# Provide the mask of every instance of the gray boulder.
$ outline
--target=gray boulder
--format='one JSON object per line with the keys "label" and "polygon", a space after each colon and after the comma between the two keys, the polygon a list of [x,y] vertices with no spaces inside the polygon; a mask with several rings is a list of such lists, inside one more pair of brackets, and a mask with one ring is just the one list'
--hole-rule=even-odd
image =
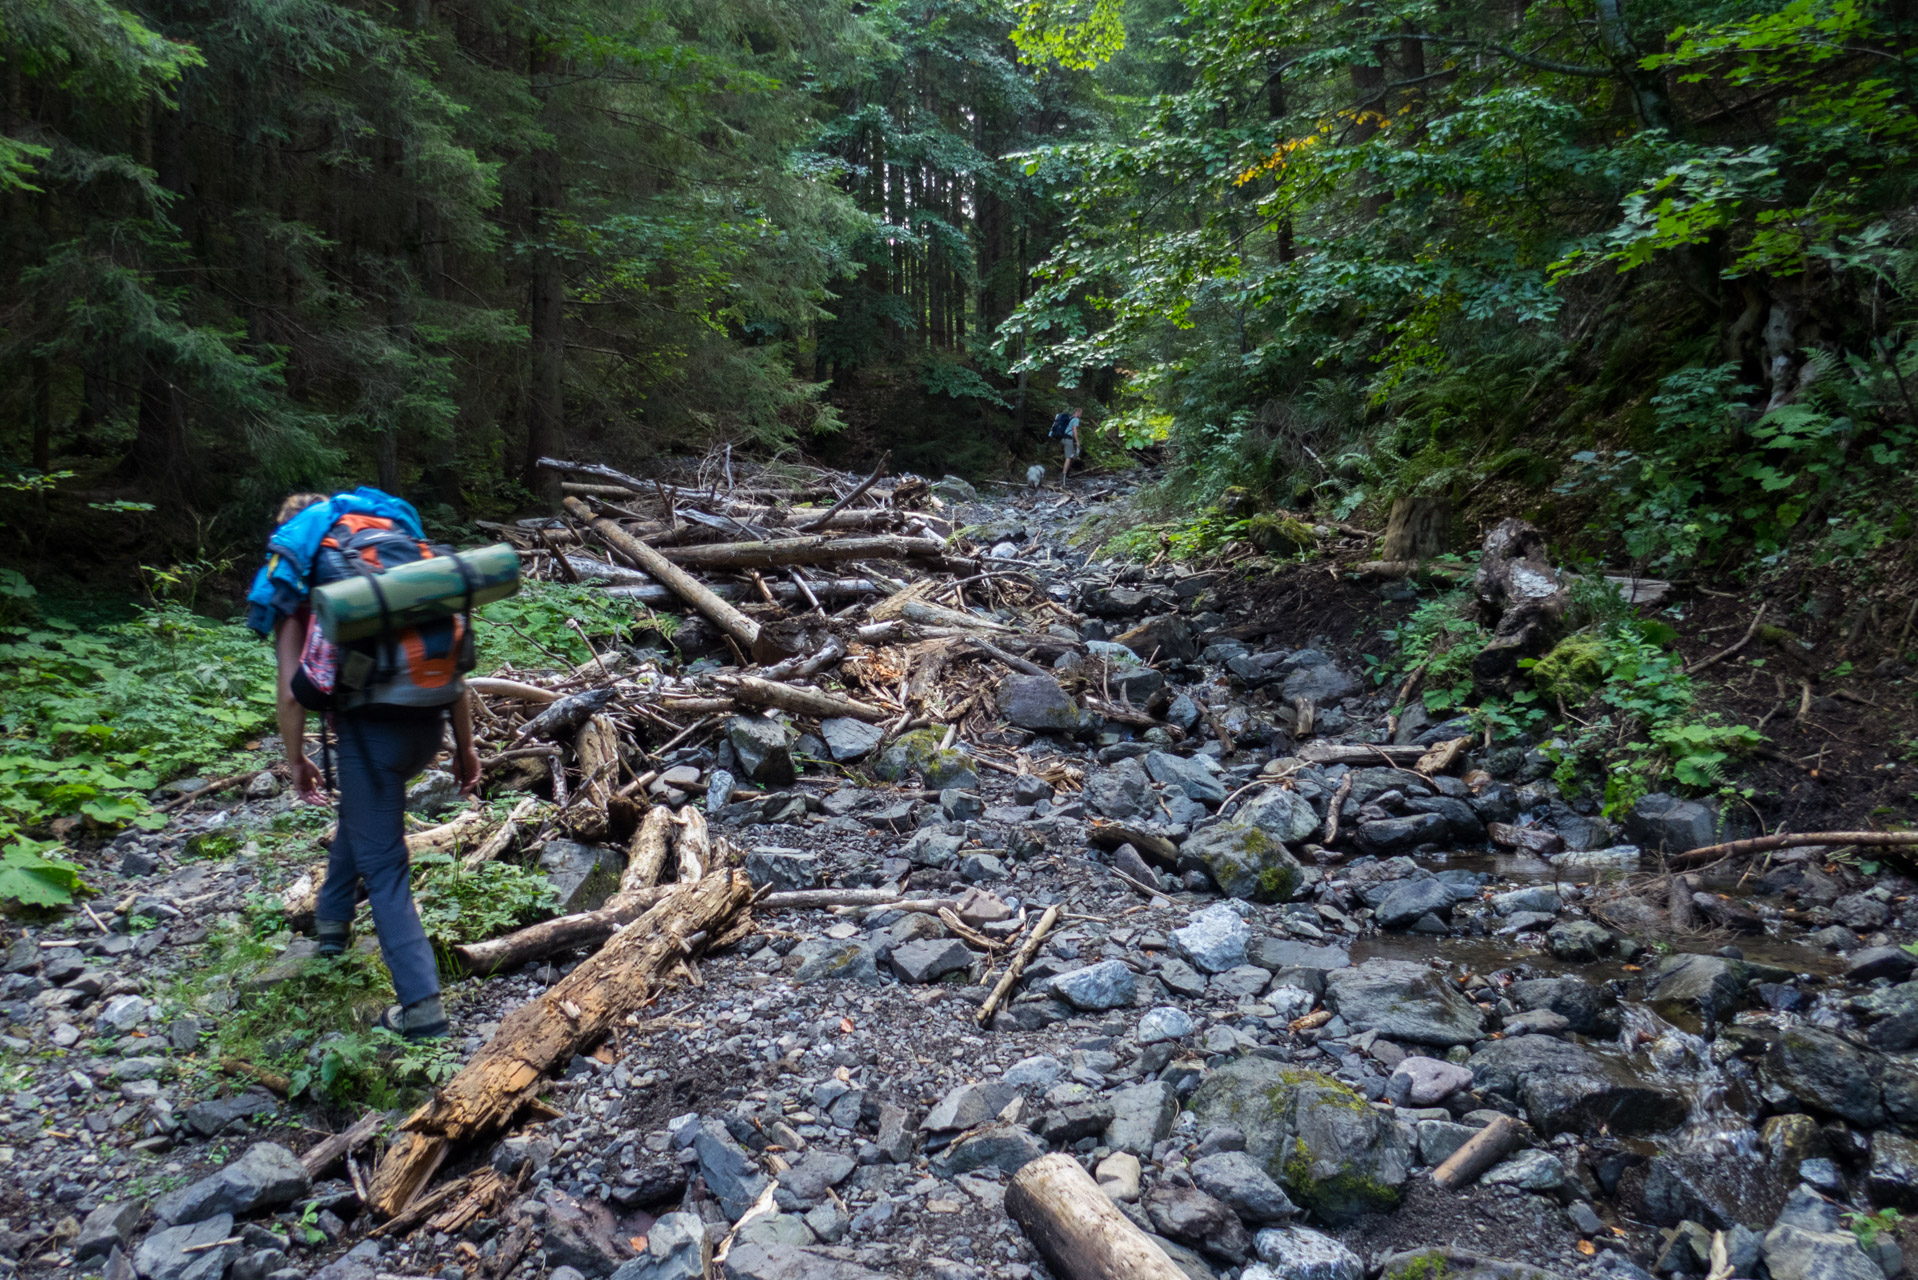
{"label": "gray boulder", "polygon": [[1722,820],[1715,808],[1699,801],[1682,799],[1657,791],[1640,798],[1622,824],[1627,840],[1653,853],[1679,854],[1717,842]]}
{"label": "gray boulder", "polygon": [[832,759],[837,762],[848,763],[862,760],[880,745],[884,737],[883,727],[848,717],[831,717],[821,720],[820,735]]}
{"label": "gray boulder", "polygon": [[1829,1031],[1794,1022],[1786,1026],[1760,1063],[1760,1075],[1771,1091],[1797,1100],[1805,1110],[1838,1117],[1869,1130],[1884,1125],[1888,1116],[1882,1084],[1884,1057]]}
{"label": "gray boulder", "polygon": [[1322,820],[1309,801],[1297,792],[1278,787],[1273,787],[1248,802],[1237,813],[1236,820],[1255,827],[1281,842],[1296,843],[1312,837],[1320,828]]}
{"label": "gray boulder", "polygon": [[1369,960],[1359,965],[1326,973],[1325,1005],[1341,1016],[1356,1032],[1372,1031],[1392,1042],[1446,1047],[1471,1044],[1482,1036],[1484,1018],[1477,1006],[1430,968],[1409,961]]}
{"label": "gray boulder", "polygon": [[1267,1059],[1247,1057],[1217,1069],[1202,1082],[1188,1104],[1197,1118],[1199,1131],[1230,1126],[1244,1135],[1246,1151],[1295,1201],[1325,1222],[1342,1223],[1366,1212],[1389,1210],[1397,1204],[1411,1164],[1409,1145],[1398,1124],[1369,1105],[1362,1097],[1328,1075],[1286,1067]]}
{"label": "gray boulder", "polygon": [[236,1095],[203,1100],[190,1106],[181,1117],[191,1131],[203,1137],[212,1137],[241,1120],[275,1111],[279,1103],[272,1095],[260,1090],[253,1090]]}
{"label": "gray boulder", "polygon": [[143,1201],[136,1199],[101,1204],[87,1215],[72,1245],[75,1262],[108,1255],[113,1249],[125,1247],[145,1214],[146,1207]]}
{"label": "gray boulder", "polygon": [[1295,1216],[1298,1210],[1282,1189],[1251,1156],[1241,1151],[1228,1151],[1205,1156],[1191,1163],[1189,1173],[1198,1187],[1233,1210],[1249,1226],[1263,1226],[1283,1222]]}
{"label": "gray boulder", "polygon": [[1597,960],[1610,951],[1614,942],[1613,935],[1601,926],[1589,921],[1566,921],[1553,926],[1547,933],[1547,945],[1552,954],[1559,959],[1577,963],[1589,963]]}
{"label": "gray boulder", "polygon": [[792,735],[789,729],[779,722],[756,716],[734,715],[726,721],[727,740],[732,746],[743,775],[764,786],[787,786],[794,782],[797,776],[791,754]]}
{"label": "gray boulder", "polygon": [[558,896],[560,913],[570,914],[597,910],[617,890],[625,859],[616,850],[553,837],[543,842],[537,860],[537,867]]}
{"label": "gray boulder", "polygon": [[1221,903],[1192,914],[1184,927],[1173,931],[1170,936],[1175,949],[1199,970],[1209,974],[1222,973],[1245,963],[1251,932],[1244,920],[1231,906]]}
{"label": "gray boulder", "polygon": [[943,1150],[931,1163],[937,1176],[952,1178],[968,1173],[989,1169],[1009,1177],[1034,1160],[1046,1154],[1046,1146],[1022,1125],[999,1123],[980,1129]]}
{"label": "gray boulder", "polygon": [[1888,1131],[1880,1131],[1872,1135],[1871,1156],[1868,1177],[1868,1188],[1872,1202],[1877,1205],[1894,1207],[1906,1211],[1918,1209],[1918,1142]]}
{"label": "gray boulder", "polygon": [[1074,1008],[1084,1011],[1098,1012],[1132,1004],[1137,992],[1137,980],[1132,970],[1120,960],[1103,961],[1058,975],[1049,984],[1053,994]]}
{"label": "gray boulder", "polygon": [[1224,774],[1215,760],[1209,756],[1180,757],[1163,751],[1153,751],[1144,758],[1149,777],[1163,785],[1176,788],[1192,799],[1212,807],[1219,806],[1227,796]]}
{"label": "gray boulder", "polygon": [[1460,1064],[1424,1056],[1415,1055],[1404,1058],[1393,1070],[1386,1087],[1386,1097],[1399,1106],[1426,1107],[1437,1105],[1457,1092],[1471,1088],[1474,1077],[1470,1069]]}
{"label": "gray boulder", "polygon": [[1137,759],[1126,759],[1109,768],[1095,771],[1086,780],[1082,793],[1083,801],[1090,812],[1120,821],[1138,817],[1146,812],[1151,803],[1149,779],[1142,764]]}
{"label": "gray boulder", "polygon": [[288,1204],[311,1189],[311,1179],[300,1160],[283,1146],[262,1141],[254,1144],[238,1159],[212,1175],[157,1198],[153,1207],[159,1221],[184,1226],[218,1216],[235,1216]]}
{"label": "gray boulder", "polygon": [[1435,878],[1410,878],[1396,883],[1375,909],[1375,921],[1382,929],[1404,929],[1428,914],[1443,918],[1449,916],[1454,900],[1449,887]]}
{"label": "gray boulder", "polygon": [[1001,681],[996,692],[1001,716],[1017,727],[1041,733],[1074,733],[1084,725],[1084,713],[1051,676],[1040,674],[1011,674]]}
{"label": "gray boulder", "polygon": [[701,1176],[730,1219],[737,1221],[765,1190],[770,1181],[718,1119],[706,1119],[700,1123],[692,1144]]}
{"label": "gray boulder", "polygon": [[789,957],[801,961],[793,973],[793,982],[802,984],[829,979],[851,980],[866,985],[878,985],[882,980],[878,967],[877,954],[872,944],[862,939],[837,940],[818,938],[804,941],[795,946]]}
{"label": "gray boulder", "polygon": [[1255,1250],[1260,1262],[1243,1274],[1241,1280],[1320,1280],[1363,1280],[1366,1268],[1358,1255],[1331,1237],[1302,1226],[1262,1229],[1255,1239]]}
{"label": "gray boulder", "polygon": [[1119,1090],[1110,1095],[1112,1117],[1105,1128],[1104,1137],[1107,1146],[1141,1156],[1149,1156],[1154,1146],[1169,1134],[1179,1111],[1178,1097],[1171,1086],[1161,1081],[1150,1082]]}
{"label": "gray boulder", "polygon": [[889,957],[889,964],[894,973],[904,982],[915,984],[932,983],[949,974],[969,970],[973,955],[964,944],[956,939],[922,939],[894,948]]}
{"label": "gray boulder", "polygon": [[777,892],[810,888],[819,882],[820,862],[818,855],[798,849],[776,846],[760,846],[748,851],[744,868],[755,885],[771,885]]}
{"label": "gray boulder", "polygon": [[1566,1018],[1567,1029],[1585,1035],[1609,1038],[1618,1035],[1619,1023],[1615,1000],[1607,990],[1583,979],[1570,975],[1556,978],[1529,979],[1516,982],[1506,989],[1506,994],[1522,1011],[1547,1010]]}
{"label": "gray boulder", "polygon": [[1166,1237],[1190,1246],[1211,1258],[1227,1264],[1243,1263],[1251,1252],[1252,1241],[1239,1219],[1227,1205],[1195,1188],[1162,1181],[1151,1188],[1143,1198],[1142,1206],[1155,1230]]}
{"label": "gray boulder", "polygon": [[1778,1225],[1765,1235],[1765,1261],[1773,1280],[1884,1280],[1884,1272],[1863,1252],[1855,1235],[1847,1231],[1817,1232],[1790,1225]]}
{"label": "gray boulder", "polygon": [[1299,667],[1286,677],[1281,691],[1283,699],[1288,703],[1297,698],[1307,698],[1323,706],[1358,692],[1360,687],[1357,679],[1330,661],[1319,665]]}
{"label": "gray boulder", "polygon": [[929,1132],[943,1132],[973,1128],[996,1117],[1017,1095],[1013,1088],[1002,1083],[987,1082],[962,1085],[946,1094],[921,1123],[921,1128]]}
{"label": "gray boulder", "polygon": [[841,1255],[849,1251],[780,1244],[737,1244],[728,1254],[722,1270],[726,1280],[890,1280],[885,1274],[871,1270]]}
{"label": "gray boulder", "polygon": [[1684,954],[1664,957],[1646,980],[1647,997],[1657,1008],[1685,1013],[1695,1013],[1714,1021],[1742,1005],[1751,969],[1745,962],[1711,955]]}
{"label": "gray boulder", "polygon": [[133,1270],[145,1280],[220,1280],[242,1249],[239,1243],[220,1243],[232,1238],[233,1218],[230,1214],[219,1214],[190,1223],[154,1231],[135,1249],[132,1260]]}
{"label": "gray boulder", "polygon": [[677,1212],[661,1215],[646,1231],[646,1246],[639,1256],[624,1263],[613,1272],[612,1280],[707,1280],[711,1273],[712,1246],[701,1221],[696,1214]]}
{"label": "gray boulder", "polygon": [[1684,1097],[1675,1091],[1640,1078],[1620,1058],[1549,1036],[1522,1035],[1490,1043],[1467,1060],[1477,1088],[1511,1099],[1524,1107],[1532,1127],[1544,1136],[1608,1127],[1615,1134],[1631,1136],[1660,1132],[1682,1122],[1688,1112]]}
{"label": "gray boulder", "polygon": [[1201,863],[1223,892],[1233,897],[1257,901],[1289,901],[1297,892],[1304,878],[1304,869],[1279,839],[1262,827],[1241,818],[1209,826],[1189,837],[1180,853]]}

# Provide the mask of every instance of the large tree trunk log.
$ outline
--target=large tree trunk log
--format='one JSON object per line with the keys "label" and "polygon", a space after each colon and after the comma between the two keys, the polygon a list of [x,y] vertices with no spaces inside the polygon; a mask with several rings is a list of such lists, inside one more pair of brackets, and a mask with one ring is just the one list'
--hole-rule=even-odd
{"label": "large tree trunk log", "polygon": [[605,839],[608,827],[608,808],[617,788],[617,776],[620,760],[618,733],[612,722],[604,714],[589,717],[577,733],[575,742],[581,779],[581,794],[576,795],[572,809],[571,825],[578,838],[595,844]]}
{"label": "large tree trunk log", "polygon": [[1026,1164],[1012,1179],[1005,1197],[1005,1210],[1018,1222],[1059,1280],[1186,1280],[1185,1274],[1148,1236],[1123,1215],[1072,1156],[1056,1152]]}
{"label": "large tree trunk log", "polygon": [[601,908],[544,921],[497,938],[453,946],[452,951],[465,973],[483,976],[500,972],[564,951],[596,946],[661,902],[678,886],[654,886],[617,894]]}
{"label": "large tree trunk log", "polygon": [[946,546],[938,539],[900,536],[876,536],[852,538],[805,537],[758,542],[735,542],[671,548],[663,554],[675,564],[715,568],[766,568],[868,559],[945,558]]}
{"label": "large tree trunk log", "polygon": [[369,1206],[384,1218],[400,1215],[423,1189],[455,1144],[476,1141],[497,1132],[546,1086],[548,1072],[607,1035],[620,1018],[640,1007],[683,959],[702,950],[706,939],[726,930],[749,905],[754,890],[745,874],[730,870],[709,875],[693,885],[681,887],[612,938],[603,949],[546,992],[509,1013],[494,1038],[428,1103],[403,1122],[401,1135],[388,1150],[369,1185]]}
{"label": "large tree trunk log", "polygon": [[691,605],[729,635],[757,662],[771,663],[790,655],[762,634],[758,624],[714,594],[689,574],[647,544],[629,535],[610,519],[594,518],[589,508],[577,499],[567,498],[565,507],[576,517],[586,522],[612,547]]}
{"label": "large tree trunk log", "polygon": [[1322,764],[1375,765],[1414,763],[1427,754],[1428,748],[1413,745],[1401,746],[1316,742],[1304,745],[1297,753],[1299,758],[1309,763]]}
{"label": "large tree trunk log", "polygon": [[1397,499],[1391,510],[1379,555],[1382,561],[1419,561],[1429,559],[1445,552],[1451,514],[1451,499],[1441,496],[1414,496]]}
{"label": "large tree trunk log", "polygon": [[673,826],[673,814],[665,805],[658,805],[648,810],[629,845],[627,865],[621,879],[619,891],[622,895],[653,887],[659,883],[671,846]]}
{"label": "large tree trunk log", "polygon": [[818,690],[781,684],[749,676],[738,677],[732,686],[735,701],[749,705],[769,707],[802,715],[825,718],[839,716],[850,717],[871,723],[880,723],[892,717],[886,710],[839,695]]}

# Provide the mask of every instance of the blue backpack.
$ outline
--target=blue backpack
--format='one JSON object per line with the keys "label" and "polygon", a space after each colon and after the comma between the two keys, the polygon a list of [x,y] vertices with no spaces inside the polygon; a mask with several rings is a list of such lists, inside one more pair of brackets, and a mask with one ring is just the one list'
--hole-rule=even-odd
{"label": "blue backpack", "polygon": [[1063,411],[1056,415],[1052,422],[1048,437],[1048,439],[1062,439],[1068,435],[1073,416],[1069,410]]}

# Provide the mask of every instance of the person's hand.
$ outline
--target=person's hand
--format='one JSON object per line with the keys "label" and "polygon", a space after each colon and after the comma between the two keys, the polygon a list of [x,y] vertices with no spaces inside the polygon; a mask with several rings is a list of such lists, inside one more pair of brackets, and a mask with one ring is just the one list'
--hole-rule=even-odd
{"label": "person's hand", "polygon": [[454,771],[459,784],[460,794],[468,796],[475,795],[479,786],[481,774],[481,768],[479,756],[475,746],[469,743],[456,749],[454,756]]}
{"label": "person's hand", "polygon": [[323,806],[329,803],[322,790],[323,780],[321,772],[309,757],[302,753],[292,765],[293,780],[297,796],[300,801],[309,804]]}

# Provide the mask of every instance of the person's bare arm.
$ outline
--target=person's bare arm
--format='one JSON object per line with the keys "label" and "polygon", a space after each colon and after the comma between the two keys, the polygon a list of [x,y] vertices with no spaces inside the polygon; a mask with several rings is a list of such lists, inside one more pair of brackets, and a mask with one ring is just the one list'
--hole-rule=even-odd
{"label": "person's bare arm", "polygon": [[477,792],[481,772],[479,759],[474,740],[471,701],[473,694],[469,691],[451,706],[451,718],[455,741],[454,758],[454,769],[462,794],[472,795]]}
{"label": "person's bare arm", "polygon": [[310,804],[325,804],[320,771],[305,753],[304,743],[307,712],[292,695],[291,680],[299,665],[303,640],[301,631],[292,618],[283,618],[276,624],[275,645],[277,665],[276,714],[294,786],[300,799]]}

